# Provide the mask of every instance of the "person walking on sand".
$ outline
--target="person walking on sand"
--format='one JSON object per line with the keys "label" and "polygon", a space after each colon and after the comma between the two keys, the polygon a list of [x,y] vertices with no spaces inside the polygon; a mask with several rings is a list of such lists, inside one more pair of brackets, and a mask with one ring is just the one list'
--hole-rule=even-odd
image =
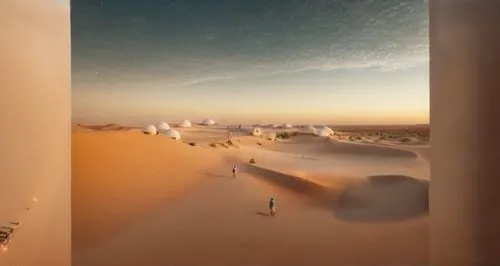
{"label": "person walking on sand", "polygon": [[276,204],[274,196],[273,198],[272,196],[269,202],[269,208],[270,214],[271,216],[275,216],[276,212]]}
{"label": "person walking on sand", "polygon": [[233,178],[235,178],[236,177],[237,167],[238,166],[234,165],[232,170]]}

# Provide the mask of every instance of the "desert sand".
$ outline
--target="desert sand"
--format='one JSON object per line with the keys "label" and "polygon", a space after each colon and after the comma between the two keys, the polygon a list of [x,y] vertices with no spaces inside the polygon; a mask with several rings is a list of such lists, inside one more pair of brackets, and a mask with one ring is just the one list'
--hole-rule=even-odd
{"label": "desert sand", "polygon": [[[287,129],[291,137],[277,141],[272,138],[249,136],[249,128],[233,132],[229,143],[227,129],[221,126],[196,126],[179,129],[184,140],[178,141],[159,135],[145,135],[139,129],[117,125],[95,126],[74,125],[72,137],[72,164],[73,170],[72,195],[73,265],[121,265],[289,265],[428,265],[428,191],[429,165],[425,156],[428,147],[425,139],[417,136],[410,140],[381,142],[370,136],[359,139],[348,137],[358,134],[351,131],[325,138],[304,134],[301,129]],[[271,196],[276,197],[278,214],[274,217],[267,216],[267,203]],[[232,179],[231,168],[236,164],[240,168],[237,177]],[[263,132],[274,131],[279,133],[282,129],[263,128]]]}

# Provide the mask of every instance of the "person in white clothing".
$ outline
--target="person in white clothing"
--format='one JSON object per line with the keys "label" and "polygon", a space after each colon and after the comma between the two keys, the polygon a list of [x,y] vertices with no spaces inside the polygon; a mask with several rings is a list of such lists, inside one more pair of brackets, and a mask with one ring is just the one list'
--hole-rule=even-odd
{"label": "person in white clothing", "polygon": [[236,177],[237,167],[238,166],[234,165],[232,170],[233,178],[235,178]]}

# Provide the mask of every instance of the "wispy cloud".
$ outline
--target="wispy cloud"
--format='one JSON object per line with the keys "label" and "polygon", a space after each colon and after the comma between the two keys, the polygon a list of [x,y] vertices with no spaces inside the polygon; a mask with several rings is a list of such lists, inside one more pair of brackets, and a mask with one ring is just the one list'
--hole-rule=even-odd
{"label": "wispy cloud", "polygon": [[406,0],[392,0],[380,1],[368,0],[354,1],[350,0],[282,1],[250,1],[246,4],[218,4],[213,1],[165,1],[163,6],[147,5],[136,7],[126,0],[121,5],[101,7],[75,5],[73,12],[74,57],[73,63],[76,75],[94,78],[96,70],[103,76],[120,74],[131,80],[153,79],[165,81],[165,88],[183,87],[209,82],[313,71],[327,71],[370,68],[385,71],[403,69],[428,63],[428,24],[427,5],[425,1]]}

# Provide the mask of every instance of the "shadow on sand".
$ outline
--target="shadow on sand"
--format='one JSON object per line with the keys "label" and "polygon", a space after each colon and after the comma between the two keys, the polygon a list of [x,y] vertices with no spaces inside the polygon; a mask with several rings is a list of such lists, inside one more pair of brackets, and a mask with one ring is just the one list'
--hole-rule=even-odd
{"label": "shadow on sand", "polygon": [[294,157],[294,159],[308,160],[311,161],[318,161],[319,159],[317,158],[305,156],[297,156],[299,157]]}
{"label": "shadow on sand", "polygon": [[425,180],[420,180],[412,177],[400,175],[382,175],[366,177],[364,180],[339,189],[331,189],[305,179],[252,165],[248,165],[245,169],[251,175],[277,185],[305,198],[314,205],[327,208],[333,211],[335,217],[344,221],[357,222],[384,222],[408,219],[426,215],[428,214],[428,207],[429,183]]}
{"label": "shadow on sand", "polygon": [[262,212],[256,212],[256,215],[262,216],[266,216],[270,217],[270,215],[266,213]]}
{"label": "shadow on sand", "polygon": [[222,174],[209,173],[205,173],[206,176],[216,178],[222,178],[233,179],[233,176],[232,178],[231,174],[224,175]]}
{"label": "shadow on sand", "polygon": [[341,194],[333,208],[336,216],[340,219],[353,222],[377,222],[399,220],[407,219],[427,215],[429,211],[429,182],[425,180],[420,180],[412,177],[400,175],[379,175],[377,176],[369,176],[366,181],[347,189]]}

